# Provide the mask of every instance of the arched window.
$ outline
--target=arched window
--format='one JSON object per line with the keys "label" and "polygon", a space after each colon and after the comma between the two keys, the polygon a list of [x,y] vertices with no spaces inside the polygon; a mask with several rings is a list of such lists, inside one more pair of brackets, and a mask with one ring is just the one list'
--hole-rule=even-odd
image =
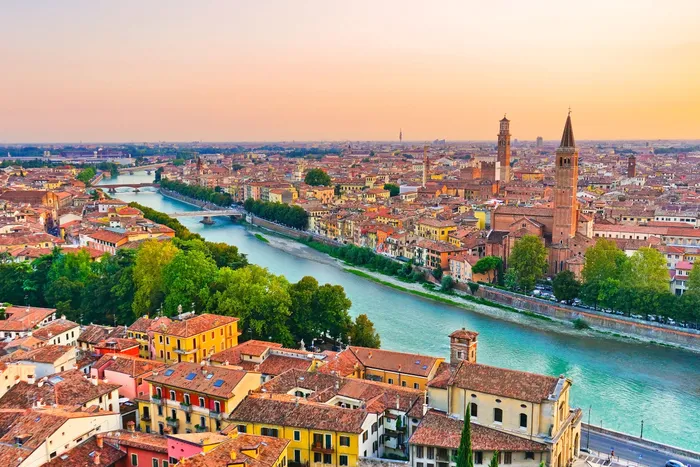
{"label": "arched window", "polygon": [[478,416],[478,406],[476,403],[472,402],[470,405],[470,416],[474,418],[477,418]]}
{"label": "arched window", "polygon": [[494,411],[494,422],[501,423],[502,423],[503,419],[503,413],[502,409],[498,408],[495,408]]}
{"label": "arched window", "polygon": [[527,414],[523,413],[521,413],[520,416],[520,427],[523,428],[527,428]]}

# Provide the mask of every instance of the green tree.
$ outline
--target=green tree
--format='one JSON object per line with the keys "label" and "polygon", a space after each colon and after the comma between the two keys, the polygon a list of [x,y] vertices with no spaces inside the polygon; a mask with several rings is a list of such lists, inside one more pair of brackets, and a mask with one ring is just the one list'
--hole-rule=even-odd
{"label": "green tree", "polygon": [[585,253],[585,264],[582,273],[582,277],[584,284],[599,283],[608,278],[613,278],[618,279],[624,276],[628,270],[627,265],[628,259],[624,252],[617,247],[616,243],[611,239],[599,238],[594,246],[588,248]]}
{"label": "green tree", "polygon": [[218,269],[211,257],[199,250],[184,251],[177,252],[170,262],[163,267],[162,274],[165,296],[164,308],[168,314],[175,314],[180,304],[187,311],[193,303],[196,310],[202,311],[208,303],[210,294],[210,288],[217,278]]}
{"label": "green tree", "polygon": [[319,286],[317,280],[310,276],[305,276],[296,283],[290,285],[289,290],[291,301],[290,307],[293,311],[290,316],[289,323],[289,329],[297,343],[303,339],[309,345],[314,338],[320,337],[324,330],[321,326],[315,315],[316,306],[315,301]]}
{"label": "green tree", "polygon": [[477,261],[472,268],[472,272],[475,274],[487,274],[489,283],[495,283],[497,276],[502,269],[503,263],[502,258],[495,256],[485,256]]}
{"label": "green tree", "polygon": [[686,284],[687,290],[685,294],[692,296],[696,296],[700,297],[700,261],[694,263],[693,267],[690,272],[688,280]]}
{"label": "green tree", "polygon": [[452,277],[448,275],[446,275],[442,277],[441,284],[441,289],[439,289],[443,292],[449,292],[453,289],[454,285],[454,281]]}
{"label": "green tree", "polygon": [[313,186],[331,186],[331,179],[329,175],[325,171],[321,169],[312,169],[307,172],[304,180],[306,184]]}
{"label": "green tree", "polygon": [[538,280],[543,277],[547,269],[547,250],[539,237],[532,235],[525,235],[515,243],[509,259],[509,270],[513,271],[517,286],[521,291],[529,292],[533,290]]}
{"label": "green tree", "polygon": [[470,408],[468,402],[464,420],[463,428],[461,434],[460,445],[457,452],[456,467],[474,467],[472,450],[471,437]]}
{"label": "green tree", "polygon": [[386,183],[383,187],[384,189],[389,191],[391,197],[398,196],[400,193],[400,188],[397,184]]}
{"label": "green tree", "polygon": [[432,274],[435,279],[440,280],[442,279],[443,273],[442,267],[438,266],[437,266],[432,270]]}
{"label": "green tree", "polygon": [[179,250],[170,242],[162,242],[151,240],[143,243],[138,250],[135,261],[133,272],[133,279],[135,290],[134,300],[132,304],[132,309],[135,317],[139,317],[145,314],[151,314],[160,307],[164,299],[165,287],[163,276],[163,270],[172,260]]}
{"label": "green tree", "polygon": [[0,264],[0,299],[4,302],[8,302],[17,305],[24,305],[27,292],[24,287],[26,283],[30,278],[32,270],[29,262],[21,263],[4,263]]}
{"label": "green tree", "polygon": [[220,268],[209,306],[210,311],[219,314],[238,317],[240,321],[239,327],[245,336],[255,339],[270,340],[281,343],[286,346],[294,346],[294,339],[287,325],[291,313],[290,308],[292,302],[288,290],[288,282],[284,277],[271,274],[268,270],[255,265],[250,265],[239,269]]}
{"label": "green tree", "polygon": [[499,451],[497,450],[493,452],[493,455],[491,460],[489,464],[489,467],[498,467],[499,465]]}
{"label": "green tree", "polygon": [[352,326],[352,321],[349,315],[349,310],[352,304],[345,294],[343,287],[338,285],[325,284],[320,286],[314,299],[315,311],[320,324],[330,337],[345,340]]}
{"label": "green tree", "polygon": [[477,283],[473,282],[469,282],[468,285],[470,291],[472,295],[475,295],[476,293],[479,289],[480,285]]}
{"label": "green tree", "polygon": [[670,277],[664,256],[658,251],[650,247],[642,247],[635,252],[630,259],[630,271],[629,282],[633,288],[652,290],[659,292],[665,292],[669,290]]}
{"label": "green tree", "polygon": [[566,270],[556,275],[553,281],[553,291],[555,296],[558,301],[564,300],[569,305],[578,297],[581,287],[581,283],[576,278],[573,272]]}
{"label": "green tree", "polygon": [[90,186],[90,182],[96,175],[96,171],[94,167],[89,167],[84,169],[75,177],[79,180],[83,182],[86,186]]}
{"label": "green tree", "polygon": [[360,314],[355,320],[349,332],[349,340],[353,345],[374,348],[380,348],[381,342],[379,335],[375,329],[374,324],[368,317],[366,314]]}

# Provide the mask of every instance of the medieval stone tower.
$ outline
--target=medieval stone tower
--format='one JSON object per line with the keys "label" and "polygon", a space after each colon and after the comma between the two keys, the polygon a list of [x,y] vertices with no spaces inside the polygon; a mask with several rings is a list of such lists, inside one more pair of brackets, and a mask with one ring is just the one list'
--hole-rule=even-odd
{"label": "medieval stone tower", "polygon": [[509,121],[504,114],[504,118],[500,122],[500,129],[498,135],[498,151],[497,160],[500,164],[500,180],[504,182],[509,182],[511,178],[510,157],[511,159],[511,144],[510,139],[511,135],[509,131]]}
{"label": "medieval stone tower", "polygon": [[552,247],[567,247],[571,238],[575,236],[577,228],[578,212],[578,205],[576,197],[579,165],[579,154],[575,143],[570,114],[569,112],[566,122],[560,146],[556,151],[555,164],[554,215],[552,234]]}

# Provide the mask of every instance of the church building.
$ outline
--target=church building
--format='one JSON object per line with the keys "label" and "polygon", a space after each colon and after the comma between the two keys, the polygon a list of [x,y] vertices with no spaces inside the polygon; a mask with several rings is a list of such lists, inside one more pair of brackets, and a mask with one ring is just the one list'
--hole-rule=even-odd
{"label": "church building", "polygon": [[570,114],[567,118],[560,146],[556,151],[554,199],[553,207],[524,207],[500,206],[493,212],[490,232],[487,237],[486,254],[501,257],[506,265],[515,242],[526,235],[534,235],[540,237],[549,251],[549,267],[548,274],[553,275],[565,270],[570,270],[579,276],[583,267],[585,250],[594,244],[593,238],[593,220],[581,212],[576,198],[579,166],[579,153],[575,143]]}

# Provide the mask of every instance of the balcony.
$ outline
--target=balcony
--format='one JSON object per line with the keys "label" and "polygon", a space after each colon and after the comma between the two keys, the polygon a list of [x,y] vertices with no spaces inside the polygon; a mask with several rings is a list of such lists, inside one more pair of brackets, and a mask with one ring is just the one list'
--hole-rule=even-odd
{"label": "balcony", "polygon": [[313,443],[311,447],[311,450],[315,452],[320,452],[326,454],[331,454],[335,452],[335,450],[331,447],[326,447],[321,443]]}
{"label": "balcony", "polygon": [[167,417],[166,420],[167,425],[174,428],[178,428],[179,424],[179,420],[175,418],[173,418]]}
{"label": "balcony", "polygon": [[151,417],[150,414],[145,413],[141,415],[140,420],[143,421],[147,422],[151,421]]}
{"label": "balcony", "polygon": [[222,412],[214,410],[210,410],[209,412],[209,416],[213,419],[218,420],[222,420],[224,416],[224,415]]}
{"label": "balcony", "polygon": [[150,399],[152,404],[153,403],[159,405],[163,405],[163,401],[162,398],[156,395],[152,395]]}
{"label": "balcony", "polygon": [[207,432],[207,427],[205,426],[195,425],[195,431],[196,433],[200,433]]}
{"label": "balcony", "polygon": [[195,349],[186,350],[182,349],[174,349],[175,354],[186,355],[192,354],[197,352],[197,351],[196,347]]}
{"label": "balcony", "polygon": [[185,402],[181,402],[180,404],[180,408],[184,411],[190,413],[191,413],[192,409],[192,408],[191,404]]}

